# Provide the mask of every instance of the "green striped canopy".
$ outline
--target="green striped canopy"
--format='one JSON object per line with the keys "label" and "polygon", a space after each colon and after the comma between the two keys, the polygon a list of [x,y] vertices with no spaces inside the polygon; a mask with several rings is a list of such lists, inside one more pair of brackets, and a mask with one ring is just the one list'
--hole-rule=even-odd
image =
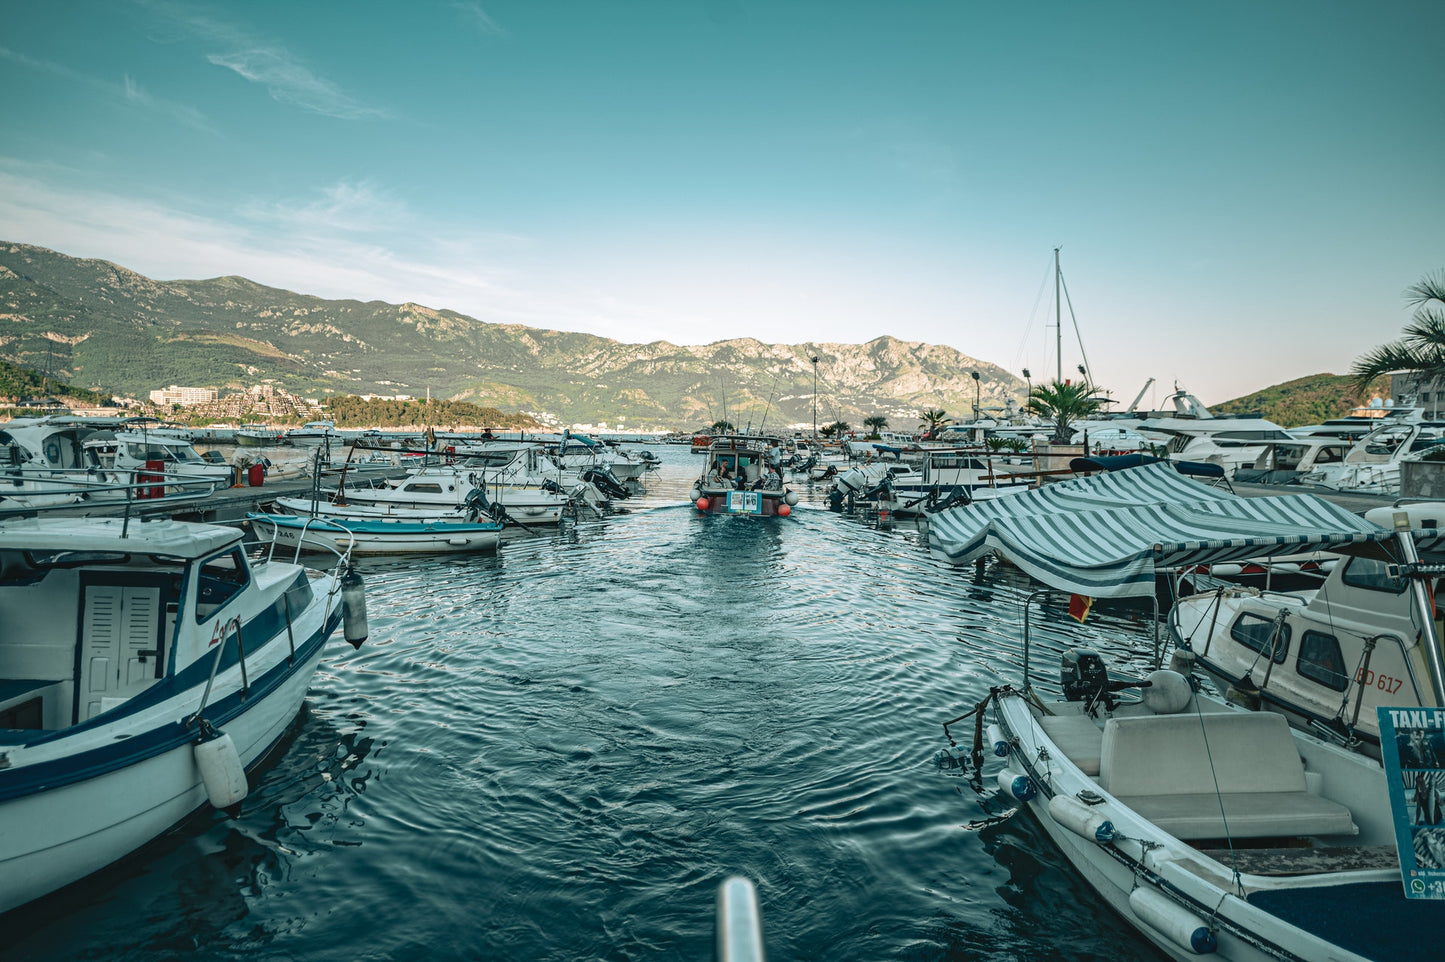
{"label": "green striped canopy", "polygon": [[[996,552],[1047,586],[1093,597],[1147,596],[1153,593],[1156,574],[1164,569],[1266,558],[1278,555],[1392,542],[1395,534],[1317,496],[1302,493],[1246,499],[1180,475],[1168,462],[1162,462],[1050,484],[1018,494],[981,501],[935,514],[929,521],[930,550],[952,564],[963,564]],[[1414,532],[1421,552],[1437,547],[1443,537],[1434,530]]]}

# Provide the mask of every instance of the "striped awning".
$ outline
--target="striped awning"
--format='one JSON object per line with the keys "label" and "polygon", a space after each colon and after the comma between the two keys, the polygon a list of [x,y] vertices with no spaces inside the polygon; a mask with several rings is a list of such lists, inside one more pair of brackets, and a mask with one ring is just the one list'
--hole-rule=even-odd
{"label": "striped awning", "polygon": [[[1246,499],[1182,476],[1166,462],[1051,484],[1021,494],[992,499],[938,513],[930,518],[929,536],[932,553],[953,564],[964,564],[994,551],[1049,587],[1097,598],[1152,595],[1157,572],[1173,567],[1267,558],[1275,555],[1344,548],[1393,540],[1395,534],[1317,496],[1304,493]],[[1442,536],[1434,532],[1416,532],[1422,552],[1437,545]]]}

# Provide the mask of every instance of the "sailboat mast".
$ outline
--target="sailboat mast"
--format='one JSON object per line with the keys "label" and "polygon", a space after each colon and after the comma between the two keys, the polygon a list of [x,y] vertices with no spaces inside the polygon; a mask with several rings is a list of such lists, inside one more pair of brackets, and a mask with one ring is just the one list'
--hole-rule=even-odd
{"label": "sailboat mast", "polygon": [[1061,314],[1061,273],[1059,261],[1060,248],[1055,247],[1054,252],[1055,257],[1056,305],[1056,384],[1062,384],[1062,337]]}

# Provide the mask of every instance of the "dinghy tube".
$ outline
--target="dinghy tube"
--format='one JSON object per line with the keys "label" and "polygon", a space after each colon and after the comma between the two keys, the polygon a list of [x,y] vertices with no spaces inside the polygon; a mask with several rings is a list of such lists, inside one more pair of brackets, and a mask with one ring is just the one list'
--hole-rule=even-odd
{"label": "dinghy tube", "polygon": [[1006,757],[1009,749],[1008,742],[1004,737],[1000,726],[994,722],[987,726],[987,737],[994,754],[999,757]]}
{"label": "dinghy tube", "polygon": [[1154,889],[1137,886],[1128,896],[1131,910],[1143,921],[1180,946],[1197,954],[1208,954],[1217,951],[1217,939],[1213,931],[1197,916]]}
{"label": "dinghy tube", "polygon": [[1112,843],[1116,833],[1113,823],[1102,814],[1072,797],[1063,795],[1055,795],[1049,801],[1048,807],[1050,815],[1054,821],[1084,838],[1102,844]]}
{"label": "dinghy tube", "polygon": [[1036,792],[1028,776],[1021,774],[1006,768],[998,774],[998,784],[1001,792],[1010,797],[1020,802],[1027,802],[1035,796]]}
{"label": "dinghy tube", "polygon": [[245,772],[237,750],[229,734],[221,733],[195,744],[193,752],[210,802],[217,809],[225,809],[242,801],[248,793],[248,785]]}

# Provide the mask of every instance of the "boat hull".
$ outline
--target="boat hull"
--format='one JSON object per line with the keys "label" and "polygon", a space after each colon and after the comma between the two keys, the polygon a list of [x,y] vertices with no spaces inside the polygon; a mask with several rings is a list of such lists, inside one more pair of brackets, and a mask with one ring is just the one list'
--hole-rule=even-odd
{"label": "boat hull", "polygon": [[[194,753],[194,736],[167,750],[86,778],[0,800],[0,912],[4,912],[75,882],[125,857],[208,804],[208,797]],[[266,670],[251,678],[253,697],[240,699],[240,671],[235,667],[219,673],[214,691],[233,691],[229,698],[214,698],[206,713],[232,739],[243,766],[252,769],[281,738],[298,713],[323,651],[328,629],[298,648],[296,664],[288,665],[286,639],[275,637],[258,652],[269,654],[268,665],[251,664],[252,671]],[[147,718],[187,719],[200,705],[201,691],[195,687],[147,712]],[[136,738],[194,733],[175,720],[141,732]],[[132,730],[125,718],[112,724],[119,745],[129,745],[121,734]],[[24,768],[10,771],[11,778],[24,775]]]}
{"label": "boat hull", "polygon": [[441,554],[491,552],[498,548],[501,526],[494,524],[476,524],[439,521],[418,523],[380,520],[364,521],[347,521],[253,514],[248,516],[260,533],[281,545],[308,550],[362,554],[387,554],[410,553]]}

